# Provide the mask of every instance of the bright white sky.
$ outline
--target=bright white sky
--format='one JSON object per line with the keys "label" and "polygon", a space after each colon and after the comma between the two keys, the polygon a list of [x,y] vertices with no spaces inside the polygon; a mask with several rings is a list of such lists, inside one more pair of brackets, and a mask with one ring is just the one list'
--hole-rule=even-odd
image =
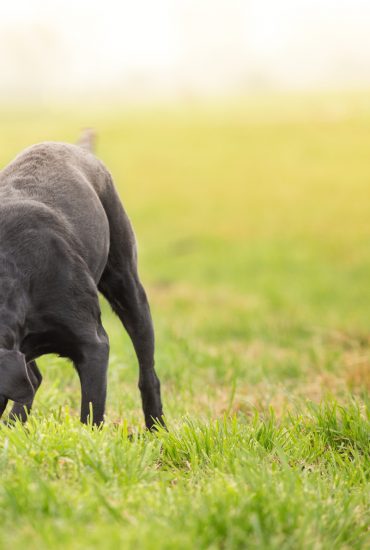
{"label": "bright white sky", "polygon": [[259,90],[323,88],[370,88],[370,0],[85,0],[13,0],[0,3],[0,98],[38,99],[112,95],[142,99],[178,96],[241,94]]}

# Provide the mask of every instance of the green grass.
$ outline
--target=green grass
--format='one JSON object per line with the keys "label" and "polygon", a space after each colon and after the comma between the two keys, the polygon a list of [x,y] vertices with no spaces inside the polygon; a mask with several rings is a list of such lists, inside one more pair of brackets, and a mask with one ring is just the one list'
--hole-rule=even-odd
{"label": "green grass", "polygon": [[45,108],[1,111],[0,162],[4,166],[23,146],[46,139],[74,141],[81,126],[92,125],[99,131],[98,154],[111,170],[138,237],[141,276],[149,294],[156,330],[156,358],[169,430],[153,435],[144,432],[137,381],[137,367],[131,344],[107,305],[102,303],[104,324],[112,340],[106,426],[100,431],[78,424],[79,383],[70,363],[48,356],[39,361],[45,378],[27,426],[0,427],[0,548],[177,548],[270,548],[283,549],[370,548],[369,518],[370,256],[370,99],[366,94],[253,99],[233,105],[169,107],[110,111]]}

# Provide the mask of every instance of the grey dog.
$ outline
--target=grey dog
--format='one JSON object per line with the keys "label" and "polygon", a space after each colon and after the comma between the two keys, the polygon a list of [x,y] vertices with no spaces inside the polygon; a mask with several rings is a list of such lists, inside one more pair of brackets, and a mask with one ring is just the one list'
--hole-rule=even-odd
{"label": "grey dog", "polygon": [[99,425],[103,420],[105,411],[109,341],[101,322],[98,290],[104,295],[121,320],[133,343],[139,364],[139,385],[146,425],[150,429],[163,419],[159,380],[154,369],[154,333],[147,297],[137,273],[137,250],[133,230],[121,203],[108,170],[89,150],[90,140],[87,134],[79,145],[53,142],[46,142],[28,147],[0,172],[0,417],[9,400],[15,401],[9,417],[26,420],[42,378],[35,360],[45,354],[54,353],[72,360],[79,376],[81,385],[81,421],[86,423],[90,420]]}

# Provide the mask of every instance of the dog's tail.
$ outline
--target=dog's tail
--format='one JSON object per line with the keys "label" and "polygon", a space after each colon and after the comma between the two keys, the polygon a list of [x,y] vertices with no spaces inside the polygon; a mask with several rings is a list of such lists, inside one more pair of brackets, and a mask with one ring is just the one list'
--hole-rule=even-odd
{"label": "dog's tail", "polygon": [[80,137],[80,138],[76,144],[87,151],[94,153],[95,149],[96,138],[96,134],[94,130],[90,128],[85,128],[87,129],[84,129]]}

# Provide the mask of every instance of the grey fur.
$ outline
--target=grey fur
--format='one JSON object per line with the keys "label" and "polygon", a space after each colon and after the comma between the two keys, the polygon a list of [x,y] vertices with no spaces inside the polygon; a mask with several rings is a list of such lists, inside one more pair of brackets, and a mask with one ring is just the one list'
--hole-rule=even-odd
{"label": "grey fur", "polygon": [[5,408],[8,398],[15,401],[11,415],[25,419],[31,408],[34,395],[42,379],[34,359],[46,353],[55,353],[71,358],[80,377],[82,397],[81,420],[87,422],[91,402],[94,423],[101,424],[104,416],[109,345],[107,335],[101,323],[98,290],[102,292],[120,318],[131,338],[138,358],[140,370],[139,384],[147,428],[152,428],[156,421],[162,421],[162,410],[159,381],[154,370],[154,335],[148,302],[137,273],[137,255],[134,233],[106,167],[87,150],[92,146],[92,139],[84,137],[82,147],[66,143],[47,142],[29,147],[0,172],[0,416]]}

